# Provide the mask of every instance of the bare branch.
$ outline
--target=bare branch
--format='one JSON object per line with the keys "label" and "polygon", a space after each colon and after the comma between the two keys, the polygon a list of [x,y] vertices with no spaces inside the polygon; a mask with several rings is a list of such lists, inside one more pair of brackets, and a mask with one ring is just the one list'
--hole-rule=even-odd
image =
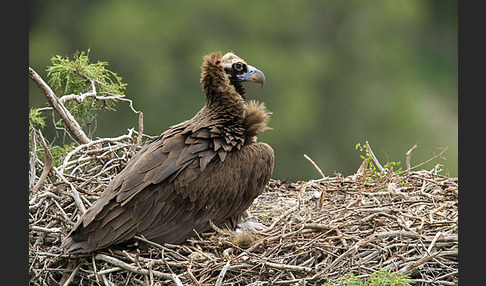
{"label": "bare branch", "polygon": [[83,144],[89,143],[91,141],[86,135],[79,124],[72,115],[66,108],[46,82],[31,68],[29,66],[29,76],[37,85],[45,95],[49,103],[59,114],[61,118],[68,128],[70,133],[73,135],[75,140],[80,143]]}
{"label": "bare branch", "polygon": [[373,162],[377,168],[380,173],[384,171],[383,167],[382,166],[379,162],[375,155],[374,154],[367,140],[365,143],[365,147],[370,155],[371,157]]}
{"label": "bare branch", "polygon": [[82,214],[84,214],[86,212],[86,208],[82,202],[79,193],[76,189],[74,185],[66,179],[62,173],[58,171],[56,167],[53,167],[54,172],[62,179],[62,181],[69,185],[71,188],[71,195],[73,198],[77,206],[81,213]]}
{"label": "bare branch", "polygon": [[140,144],[143,138],[143,112],[139,112],[139,115],[138,136],[136,137],[134,145],[131,147],[131,151],[134,151],[136,147]]}
{"label": "bare branch", "polygon": [[133,106],[133,104],[132,100],[125,98],[125,95],[121,95],[105,92],[98,92],[101,94],[105,94],[109,95],[104,98],[111,98],[116,99],[121,101],[125,101],[129,102],[129,105],[132,111],[137,114],[141,112],[141,111],[136,110]]}
{"label": "bare branch", "polygon": [[221,286],[223,282],[223,280],[230,265],[230,260],[228,260],[224,267],[222,269],[219,275],[218,276],[217,280],[215,284],[215,286]]}
{"label": "bare branch", "polygon": [[[119,94],[115,94],[104,92],[98,92],[95,85],[96,80],[89,79],[91,83],[91,90],[88,92],[79,94],[79,95],[75,94],[63,95],[59,100],[60,104],[64,104],[68,101],[72,101],[73,100],[79,103],[83,103],[86,98],[93,98],[100,101],[115,100],[119,100],[126,101],[130,102],[130,108],[136,113],[140,113],[133,108],[132,101],[123,97],[126,95]],[[107,96],[101,96],[97,94],[107,94]]]}
{"label": "bare branch", "polygon": [[[95,259],[104,261],[124,269],[131,272],[144,275],[148,275],[150,274],[149,270],[145,269],[140,269],[136,266],[129,264],[118,259],[104,254],[96,254]],[[178,276],[173,274],[168,274],[157,271],[151,271],[153,275],[159,278],[168,279],[172,280],[176,285],[183,285]]]}
{"label": "bare branch", "polygon": [[78,146],[66,155],[62,164],[59,169],[63,173],[65,169],[67,164],[73,155],[80,152],[83,149],[87,149],[88,147],[100,144],[109,143],[116,143],[123,140],[127,140],[132,139],[132,134],[134,130],[130,128],[128,134],[123,135],[113,138],[103,138],[86,143]]}
{"label": "bare branch", "polygon": [[408,168],[405,170],[399,173],[396,174],[399,175],[400,175],[406,172],[408,173],[412,170],[422,166],[437,158],[441,158],[443,154],[447,149],[449,147],[445,147],[444,149],[435,155],[431,157],[425,161],[419,164],[412,167]]}
{"label": "bare branch", "polygon": [[319,173],[320,174],[322,178],[326,178],[326,177],[322,171],[316,163],[306,154],[302,155],[310,162]]}
{"label": "bare branch", "polygon": [[406,167],[409,171],[410,173],[410,161],[412,153],[418,146],[418,143],[415,143],[411,149],[406,152]]}
{"label": "bare branch", "polygon": [[39,133],[44,150],[45,161],[43,169],[41,176],[31,191],[35,192],[37,191],[47,178],[49,173],[51,170],[53,166],[53,157],[50,151],[49,150],[42,133],[39,132]]}

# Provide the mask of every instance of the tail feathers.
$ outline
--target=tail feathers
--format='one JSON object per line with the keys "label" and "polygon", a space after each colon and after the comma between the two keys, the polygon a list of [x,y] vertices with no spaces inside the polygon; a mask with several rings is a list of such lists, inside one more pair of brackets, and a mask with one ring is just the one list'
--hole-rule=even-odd
{"label": "tail feathers", "polygon": [[70,254],[76,254],[89,252],[90,251],[86,249],[87,245],[86,246],[86,241],[74,241],[71,237],[67,237],[63,242],[61,246],[61,248],[65,249],[66,252]]}

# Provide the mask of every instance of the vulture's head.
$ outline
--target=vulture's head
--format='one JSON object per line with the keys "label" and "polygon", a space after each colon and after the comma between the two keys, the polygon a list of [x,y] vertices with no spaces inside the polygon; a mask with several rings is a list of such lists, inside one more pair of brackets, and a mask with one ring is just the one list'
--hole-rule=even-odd
{"label": "vulture's head", "polygon": [[241,98],[245,99],[245,91],[242,85],[242,82],[253,82],[261,84],[263,86],[265,82],[265,76],[260,70],[246,63],[247,62],[230,51],[222,56],[220,52],[216,52],[205,56],[202,66],[201,81],[203,90],[209,102],[213,103],[217,102],[220,104],[231,98],[239,99]]}
{"label": "vulture's head", "polygon": [[259,70],[253,66],[249,65],[242,59],[233,53],[229,52],[224,55],[221,59],[221,64],[223,67],[226,74],[232,83],[248,81],[258,83],[263,86],[265,82],[265,77],[263,73]]}

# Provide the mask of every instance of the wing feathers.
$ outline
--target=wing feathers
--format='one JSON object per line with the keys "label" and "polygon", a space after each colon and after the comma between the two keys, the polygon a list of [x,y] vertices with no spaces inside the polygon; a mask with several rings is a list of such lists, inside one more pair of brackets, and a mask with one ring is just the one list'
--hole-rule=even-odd
{"label": "wing feathers", "polygon": [[144,216],[140,217],[137,221],[137,229],[141,232],[146,230],[150,228],[151,225],[153,225],[156,218],[161,216],[162,214],[162,210],[165,206],[165,203],[161,201],[157,201],[150,210],[147,211]]}
{"label": "wing feathers", "polygon": [[199,139],[199,140],[194,142],[194,144],[193,144],[188,147],[188,151],[193,154],[198,153],[202,151],[210,149],[209,148],[209,144],[207,140],[203,140],[205,141]]}
{"label": "wing feathers", "polygon": [[153,192],[148,198],[140,199],[135,202],[134,209],[133,219],[138,222],[142,220],[145,215],[150,211],[156,202],[157,198],[156,197],[157,193]]}
{"label": "wing feathers", "polygon": [[102,218],[100,227],[103,228],[106,224],[112,222],[113,224],[113,220],[123,213],[125,210],[124,208],[120,207],[113,207],[109,213],[108,213]]}
{"label": "wing feathers", "polygon": [[207,151],[200,152],[199,156],[200,158],[200,170],[201,172],[205,170],[207,165],[208,165],[211,160],[216,154],[217,153],[212,150],[205,150]]}
{"label": "wing feathers", "polygon": [[194,159],[198,156],[190,152],[189,147],[189,146],[186,147],[184,147],[181,153],[178,157],[175,163],[175,167],[179,167],[183,164],[192,159]]}
{"label": "wing feathers", "polygon": [[157,184],[164,180],[176,171],[178,168],[176,165],[177,157],[172,157],[174,158],[168,158],[161,166],[157,171],[151,180],[153,184]]}
{"label": "wing feathers", "polygon": [[173,150],[181,149],[185,147],[186,143],[185,142],[185,136],[179,134],[171,138],[166,139],[163,143],[162,151],[167,153]]}

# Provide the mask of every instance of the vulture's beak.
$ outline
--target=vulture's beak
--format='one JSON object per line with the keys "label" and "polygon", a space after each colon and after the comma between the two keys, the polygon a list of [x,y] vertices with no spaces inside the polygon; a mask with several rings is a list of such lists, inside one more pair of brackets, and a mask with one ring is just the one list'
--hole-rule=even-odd
{"label": "vulture's beak", "polygon": [[247,72],[243,73],[244,74],[237,75],[238,79],[242,81],[249,81],[261,84],[261,86],[263,86],[265,82],[265,76],[261,71],[254,67],[250,65],[247,65]]}

